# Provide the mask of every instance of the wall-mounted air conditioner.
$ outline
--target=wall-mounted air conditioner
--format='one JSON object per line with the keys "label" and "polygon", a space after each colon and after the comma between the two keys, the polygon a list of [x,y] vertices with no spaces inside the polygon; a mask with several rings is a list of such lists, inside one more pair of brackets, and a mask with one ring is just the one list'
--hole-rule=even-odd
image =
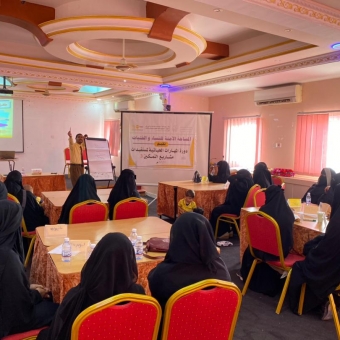
{"label": "wall-mounted air conditioner", "polygon": [[124,111],[135,110],[135,101],[133,100],[126,100],[128,101],[115,102],[115,104],[114,108],[116,112]]}
{"label": "wall-mounted air conditioner", "polygon": [[254,99],[255,105],[259,106],[270,105],[274,105],[294,103],[298,103],[302,101],[302,85],[288,85],[286,86],[277,87],[260,90],[254,92]]}

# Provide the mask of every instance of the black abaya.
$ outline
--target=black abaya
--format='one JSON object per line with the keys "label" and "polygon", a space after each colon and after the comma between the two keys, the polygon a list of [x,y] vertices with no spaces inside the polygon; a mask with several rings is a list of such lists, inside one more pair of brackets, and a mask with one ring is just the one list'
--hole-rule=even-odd
{"label": "black abaya", "polygon": [[58,223],[69,224],[69,213],[73,206],[79,203],[83,202],[87,200],[94,200],[101,201],[97,194],[97,190],[95,182],[92,176],[88,175],[89,174],[84,174],[79,177],[75,185],[68,196],[62,208],[61,214]]}
{"label": "black abaya", "polygon": [[260,185],[261,188],[267,188],[271,185],[273,184],[272,181],[271,173],[270,173],[266,164],[267,163],[261,162],[260,162],[255,165],[255,166],[253,174],[253,178],[254,184],[256,184]]}
{"label": "black abaya", "polygon": [[[31,192],[23,189],[22,180],[22,174],[18,171],[14,170],[9,173],[6,178],[5,183],[8,193],[16,197],[19,201],[21,205],[25,205],[23,208],[23,215],[25,220],[26,226],[28,231],[34,231],[36,227],[40,226],[44,226],[49,223],[48,217],[44,215],[44,209],[37,203],[36,198]],[[25,199],[24,198],[26,195],[26,201],[24,204]]]}
{"label": "black abaya", "polygon": [[90,257],[84,266],[81,272],[81,282],[67,293],[56,314],[51,326],[47,329],[40,332],[37,339],[70,340],[72,325],[77,316],[85,309],[90,306],[103,300],[118,294],[127,293],[145,294],[143,287],[137,284],[138,273],[134,249],[129,239],[123,233],[109,233],[103,237],[94,249]]}
{"label": "black abaya", "polygon": [[[254,185],[252,177],[249,171],[243,169],[238,171],[236,175],[232,175],[228,179],[230,183],[227,194],[224,204],[218,206],[213,209],[211,214],[210,221],[213,230],[215,230],[217,220],[220,215],[226,213],[230,214],[234,214],[238,216],[247,196],[249,189]],[[218,232],[218,236],[222,235],[229,231],[227,225],[220,223]]]}
{"label": "black abaya", "polygon": [[135,175],[133,171],[129,169],[124,169],[121,173],[110,193],[108,200],[109,206],[109,219],[112,220],[113,218],[113,211],[116,204],[120,201],[131,197],[135,197],[140,198],[140,195],[137,189]]}
{"label": "black abaya", "polygon": [[171,229],[170,236],[170,245],[164,261],[151,271],[148,276],[149,286],[153,297],[155,297],[163,308],[170,296],[178,290],[189,285],[205,279],[217,279],[230,281],[230,275],[226,266],[218,253],[216,248],[213,234],[208,220],[204,216],[191,212],[183,214],[176,220]]}
{"label": "black abaya", "polygon": [[229,164],[225,161],[220,161],[217,163],[218,169],[218,171],[216,175],[214,175],[208,174],[208,178],[210,182],[217,183],[225,183],[227,182],[230,175],[230,169]]}
{"label": "black abaya", "polygon": [[7,199],[7,193],[8,195],[7,189],[4,183],[2,182],[0,182],[0,200],[4,200]]}

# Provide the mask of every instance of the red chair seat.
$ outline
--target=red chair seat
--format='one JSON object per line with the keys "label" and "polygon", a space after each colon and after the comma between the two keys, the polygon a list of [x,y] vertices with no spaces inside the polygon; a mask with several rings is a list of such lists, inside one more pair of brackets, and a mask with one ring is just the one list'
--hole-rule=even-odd
{"label": "red chair seat", "polygon": [[43,327],[38,329],[28,331],[26,332],[19,333],[10,335],[7,336],[2,338],[2,340],[23,340],[30,337],[37,336],[41,330],[46,328],[47,327]]}
{"label": "red chair seat", "polygon": [[36,235],[36,231],[28,231],[26,232],[22,232],[22,235]]}
{"label": "red chair seat", "polygon": [[[284,263],[286,266],[291,268],[295,262],[299,261],[303,261],[305,257],[300,255],[292,254],[288,254],[288,256],[284,259]],[[281,264],[279,260],[277,261],[266,261],[269,265],[273,265],[279,267],[281,267]]]}

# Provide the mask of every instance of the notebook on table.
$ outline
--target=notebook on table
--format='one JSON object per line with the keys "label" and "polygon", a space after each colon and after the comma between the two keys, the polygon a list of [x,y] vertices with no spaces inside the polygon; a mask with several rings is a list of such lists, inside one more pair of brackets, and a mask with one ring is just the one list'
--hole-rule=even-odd
{"label": "notebook on table", "polygon": [[0,151],[0,159],[14,159],[15,157],[15,151]]}

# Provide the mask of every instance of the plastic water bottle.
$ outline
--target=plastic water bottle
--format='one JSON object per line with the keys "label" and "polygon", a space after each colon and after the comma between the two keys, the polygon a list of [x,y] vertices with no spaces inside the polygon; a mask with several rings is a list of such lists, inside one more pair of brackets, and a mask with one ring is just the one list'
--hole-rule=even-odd
{"label": "plastic water bottle", "polygon": [[309,191],[306,196],[306,203],[307,205],[311,204],[311,195]]}
{"label": "plastic water bottle", "polygon": [[87,259],[89,259],[89,257],[90,257],[92,253],[94,248],[95,248],[96,244],[90,244],[90,245],[87,252]]}
{"label": "plastic water bottle", "polygon": [[137,236],[137,240],[135,248],[136,249],[135,253],[136,251],[136,260],[142,260],[143,258],[143,245],[142,236]]}
{"label": "plastic water bottle", "polygon": [[25,176],[25,170],[26,169],[22,168],[21,173],[22,176]]}
{"label": "plastic water bottle", "polygon": [[129,237],[129,238],[131,242],[133,247],[137,246],[136,245],[137,239],[137,229],[133,228]]}
{"label": "plastic water bottle", "polygon": [[64,242],[62,246],[62,261],[65,262],[69,262],[71,261],[72,251],[70,242],[69,238],[64,238]]}

